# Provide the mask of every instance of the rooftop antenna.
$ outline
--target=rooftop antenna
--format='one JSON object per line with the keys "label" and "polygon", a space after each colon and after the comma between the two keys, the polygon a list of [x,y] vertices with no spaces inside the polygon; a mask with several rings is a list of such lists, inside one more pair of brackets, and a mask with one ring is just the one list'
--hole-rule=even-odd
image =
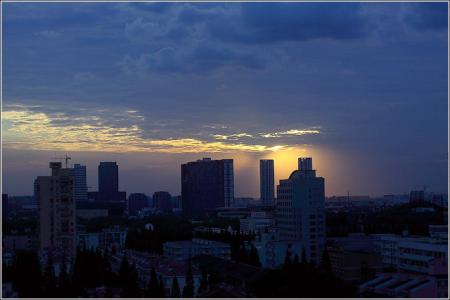
{"label": "rooftop antenna", "polygon": [[56,159],[65,160],[65,168],[67,168],[68,164],[68,160],[69,160],[72,158],[68,156],[67,153],[66,153],[64,157],[54,157],[51,159]]}

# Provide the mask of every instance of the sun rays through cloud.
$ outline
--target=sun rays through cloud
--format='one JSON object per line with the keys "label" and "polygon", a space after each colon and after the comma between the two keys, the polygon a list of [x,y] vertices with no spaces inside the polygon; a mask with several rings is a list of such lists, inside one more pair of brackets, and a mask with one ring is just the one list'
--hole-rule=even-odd
{"label": "sun rays through cloud", "polygon": [[[62,151],[128,152],[198,153],[205,152],[211,153],[244,152],[271,152],[295,148],[296,144],[263,144],[238,141],[243,138],[251,139],[255,136],[246,132],[242,133],[226,135],[222,134],[210,134],[214,140],[189,136],[181,137],[156,138],[146,137],[146,131],[140,125],[146,119],[135,110],[124,110],[120,124],[114,124],[109,120],[97,115],[85,115],[81,117],[61,112],[48,113],[40,111],[36,111],[34,107],[16,105],[12,107],[8,107],[2,113],[2,119],[4,131],[4,146],[13,149],[51,150]],[[296,130],[288,130],[287,133],[316,134],[320,131]],[[285,134],[284,132],[275,132],[272,136],[277,137]],[[120,116],[118,112],[112,116]]]}

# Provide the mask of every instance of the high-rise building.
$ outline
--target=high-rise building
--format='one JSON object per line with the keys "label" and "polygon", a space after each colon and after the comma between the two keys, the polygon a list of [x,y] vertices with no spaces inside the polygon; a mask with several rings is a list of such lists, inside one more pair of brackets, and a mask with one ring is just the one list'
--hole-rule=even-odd
{"label": "high-rise building", "polygon": [[300,241],[305,252],[307,259],[316,263],[320,261],[325,245],[325,203],[324,178],[320,177],[316,177],[316,171],[312,169],[312,158],[300,158],[299,163],[300,169],[295,171],[290,175],[289,179],[281,180],[277,188],[276,219],[276,225],[278,229],[280,240]]}
{"label": "high-rise building", "polygon": [[128,205],[127,209],[130,216],[136,216],[141,209],[149,207],[148,198],[144,193],[133,193],[129,195],[128,200]]}
{"label": "high-rise building", "polygon": [[118,192],[119,180],[118,170],[118,166],[116,162],[100,162],[98,169],[98,181],[99,193],[106,194],[113,194]]}
{"label": "high-rise building", "polygon": [[267,206],[272,206],[274,203],[275,194],[274,191],[274,161],[272,160],[265,159],[260,161],[260,200],[262,205]]}
{"label": "high-rise building", "polygon": [[165,212],[171,212],[172,210],[172,197],[169,192],[163,191],[158,191],[153,194],[153,201],[155,209]]}
{"label": "high-rise building", "polygon": [[182,203],[183,211],[186,215],[196,217],[205,215],[210,210],[220,207],[228,207],[232,206],[234,199],[234,182],[233,159],[213,160],[209,158],[204,158],[193,162],[189,162],[181,165],[182,189]]}
{"label": "high-rise building", "polygon": [[102,202],[117,202],[119,201],[125,203],[126,201],[126,192],[119,192],[119,179],[118,166],[116,162],[100,162],[98,169],[98,182],[99,190],[96,196],[96,200]]}
{"label": "high-rise building", "polygon": [[74,179],[71,169],[67,168],[61,168],[61,162],[51,162],[50,167],[52,170],[51,176],[39,176],[35,181],[35,196],[38,202],[39,208],[39,249],[50,251],[57,250],[62,251],[69,257],[73,255],[76,247],[76,209],[73,190],[74,188]]}
{"label": "high-rise building", "polygon": [[87,183],[86,170],[86,166],[78,164],[75,164],[72,170],[72,174],[74,178],[74,200],[75,202],[86,201],[88,200],[87,193]]}

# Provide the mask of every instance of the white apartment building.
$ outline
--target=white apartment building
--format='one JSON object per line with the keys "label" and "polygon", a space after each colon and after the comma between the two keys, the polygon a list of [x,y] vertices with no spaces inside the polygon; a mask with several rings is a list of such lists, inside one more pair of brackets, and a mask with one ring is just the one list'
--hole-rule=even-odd
{"label": "white apartment building", "polygon": [[312,158],[299,158],[299,165],[300,169],[295,171],[290,175],[289,179],[281,180],[277,188],[277,198],[275,218],[280,240],[284,241],[301,242],[307,258],[309,260],[316,263],[320,261],[325,245],[326,240],[325,233],[325,207],[324,178],[320,177],[316,177],[316,171],[312,169]]}

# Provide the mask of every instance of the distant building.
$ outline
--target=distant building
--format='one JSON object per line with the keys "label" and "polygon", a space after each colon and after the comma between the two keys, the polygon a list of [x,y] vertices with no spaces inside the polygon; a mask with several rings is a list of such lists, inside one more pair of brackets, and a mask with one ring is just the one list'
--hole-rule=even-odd
{"label": "distant building", "polygon": [[32,235],[28,234],[29,235],[3,235],[2,238],[2,251],[5,252],[12,252],[12,253],[17,250],[21,250],[36,251],[38,250],[38,239],[36,235]]}
{"label": "distant building", "polygon": [[127,208],[129,216],[137,216],[139,211],[144,208],[145,208],[149,207],[148,198],[144,193],[133,193],[129,195],[128,200],[128,204]]}
{"label": "distant building", "polygon": [[182,202],[181,195],[177,195],[179,196],[173,196],[172,198],[172,202],[173,208],[177,210],[181,210],[182,208]]}
{"label": "distant building", "polygon": [[123,216],[124,212],[126,208],[126,202],[120,201],[112,202],[86,201],[84,202],[80,202],[76,203],[77,210],[77,215],[82,216],[86,218],[90,218],[90,216],[94,216],[97,214],[104,215],[105,211],[107,212],[107,216]]}
{"label": "distant building", "polygon": [[182,190],[182,201],[183,211],[187,216],[196,217],[204,216],[208,211],[218,207],[231,207],[234,197],[234,182],[233,159],[213,160],[209,158],[204,158],[201,160],[182,164],[181,168]]}
{"label": "distant building", "polygon": [[293,172],[287,180],[280,180],[277,191],[276,218],[276,225],[279,231],[279,236],[280,240],[291,241],[301,241],[303,247],[308,260],[317,263],[320,261],[325,245],[325,205],[324,178],[320,177],[316,177],[316,171],[312,169],[312,158],[299,158],[299,170]]}
{"label": "distant building", "polygon": [[291,260],[297,255],[300,259],[302,255],[302,245],[301,241],[294,241],[280,240],[277,231],[271,228],[269,228],[258,235],[257,236],[256,240],[252,242],[258,252],[258,254],[262,267],[267,268],[277,268],[283,265],[285,261],[286,256],[289,252],[289,255]]}
{"label": "distant building", "polygon": [[119,192],[119,179],[118,166],[116,162],[100,162],[98,169],[98,182],[99,190],[95,200],[102,202],[126,202],[126,192]]}
{"label": "distant building", "polygon": [[167,242],[163,244],[163,250],[164,256],[180,261],[188,260],[189,259],[200,254],[206,254],[218,257],[225,259],[230,259],[230,245],[226,243],[218,242],[209,240],[199,239],[194,239],[191,241],[183,241]]}
{"label": "distant building", "polygon": [[260,196],[261,204],[266,206],[270,206],[274,205],[275,194],[274,189],[274,160],[265,159],[260,161]]}
{"label": "distant building", "polygon": [[39,176],[35,181],[35,192],[39,205],[39,246],[40,250],[48,250],[50,251],[57,250],[65,252],[68,257],[73,256],[76,245],[76,207],[73,197],[74,179],[70,168],[61,168],[61,162],[51,162],[50,165],[52,172],[51,176]]}
{"label": "distant building", "polygon": [[74,179],[74,201],[77,202],[82,201],[86,201],[88,200],[87,193],[87,185],[86,170],[86,166],[85,166],[78,164],[74,164],[74,166],[72,170],[72,175]]}
{"label": "distant building", "polygon": [[119,184],[118,166],[116,162],[100,162],[98,169],[98,180],[99,192],[103,194],[113,194],[118,192]]}
{"label": "distant building", "polygon": [[410,202],[413,203],[421,203],[425,202],[425,191],[423,190],[415,190],[410,192]]}
{"label": "distant building", "polygon": [[245,208],[252,204],[253,204],[255,199],[250,197],[235,197],[233,203],[232,207],[236,207],[237,208],[242,207],[240,208]]}
{"label": "distant building", "polygon": [[268,213],[261,211],[252,211],[250,216],[246,218],[240,219],[240,231],[245,233],[250,232],[256,232],[254,233],[262,232],[273,225],[273,220],[272,216],[268,215]]}
{"label": "distant building", "polygon": [[359,284],[375,277],[375,274],[381,271],[383,266],[382,263],[381,256],[374,251],[374,244],[375,238],[372,236],[368,236],[361,233],[356,233],[345,237],[329,238],[327,248],[329,254],[330,260],[334,274],[348,283],[353,284]]}
{"label": "distant building", "polygon": [[172,197],[169,192],[163,191],[158,191],[153,194],[153,200],[155,208],[157,211],[166,212],[171,212],[172,210]]}
{"label": "distant building", "polygon": [[2,194],[2,220],[7,220],[8,216],[8,194]]}
{"label": "distant building", "polygon": [[[127,257],[130,264],[134,264],[138,274],[139,286],[143,289],[147,289],[152,269],[154,269],[158,277],[161,276],[165,292],[165,295],[170,295],[172,291],[172,284],[175,277],[177,278],[181,294],[186,284],[186,276],[188,267],[188,263],[185,261],[178,261],[168,257],[160,256],[146,252],[142,252],[130,250],[120,250],[111,256],[111,268],[114,273],[118,273],[123,257]],[[198,267],[194,263],[191,267],[194,284],[194,296],[196,296],[201,278],[201,273]]]}
{"label": "distant building", "polygon": [[117,248],[121,248],[125,246],[125,244],[127,233],[126,229],[116,228],[108,228],[98,232],[77,232],[77,246],[84,247],[89,250],[104,249],[114,246]]}

